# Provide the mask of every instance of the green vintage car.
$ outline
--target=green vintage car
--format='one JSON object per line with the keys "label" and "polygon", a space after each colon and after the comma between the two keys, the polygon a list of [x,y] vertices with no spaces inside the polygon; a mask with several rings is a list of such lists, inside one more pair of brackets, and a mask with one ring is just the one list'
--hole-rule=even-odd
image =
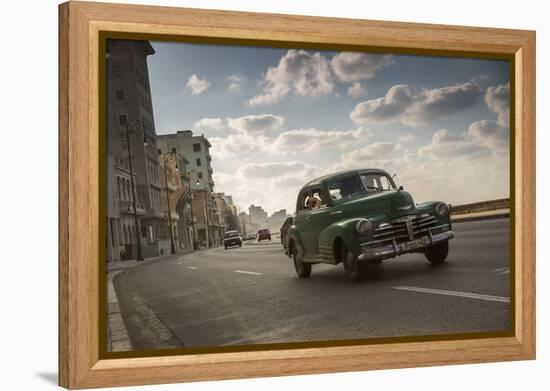
{"label": "green vintage car", "polygon": [[298,196],[293,224],[288,228],[286,253],[294,262],[295,270],[300,278],[310,277],[313,264],[321,263],[336,264],[343,263],[346,274],[353,281],[360,281],[366,277],[368,263],[378,263],[385,259],[408,253],[418,252],[424,253],[429,262],[438,263],[445,261],[448,253],[448,241],[454,236],[449,215],[449,207],[445,202],[433,201],[415,204],[412,196],[401,187],[396,186],[392,177],[385,171],[378,169],[362,169],[345,171],[324,176],[311,181],[302,188]]}

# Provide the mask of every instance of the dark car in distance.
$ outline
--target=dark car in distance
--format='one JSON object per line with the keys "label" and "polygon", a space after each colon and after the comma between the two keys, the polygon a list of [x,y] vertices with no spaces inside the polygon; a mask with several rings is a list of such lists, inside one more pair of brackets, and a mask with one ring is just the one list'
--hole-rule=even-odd
{"label": "dark car in distance", "polygon": [[225,232],[224,237],[224,246],[227,251],[227,247],[237,246],[241,247],[242,245],[242,239],[238,231],[234,230],[233,231],[229,231]]}
{"label": "dark car in distance", "polygon": [[346,171],[327,175],[311,181],[304,185],[298,194],[295,215],[287,235],[288,247],[285,251],[289,257],[293,259],[296,272],[300,278],[310,277],[312,265],[319,263],[337,264],[342,263],[349,280],[358,281],[365,279],[369,263],[380,263],[382,260],[409,253],[421,253],[433,264],[444,262],[447,257],[449,248],[448,241],[453,238],[453,234],[448,204],[440,201],[430,201],[416,204],[411,194],[396,186],[391,176],[385,171],[378,169],[347,170]]}
{"label": "dark car in distance", "polygon": [[269,229],[260,229],[257,234],[257,238],[258,242],[261,242],[263,240],[267,240],[271,241],[271,234]]}

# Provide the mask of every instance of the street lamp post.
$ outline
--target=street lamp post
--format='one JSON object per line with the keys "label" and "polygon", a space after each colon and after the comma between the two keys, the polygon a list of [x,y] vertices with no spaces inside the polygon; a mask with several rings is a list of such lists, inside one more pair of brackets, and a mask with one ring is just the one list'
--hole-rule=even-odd
{"label": "street lamp post", "polygon": [[193,250],[196,250],[196,243],[195,228],[194,219],[192,202],[194,197],[192,192],[189,197],[189,203],[191,219],[192,233],[192,246]]}
{"label": "street lamp post", "polygon": [[[204,200],[204,209],[206,228],[207,243],[207,247],[211,247],[211,242],[209,225],[208,208],[206,199],[206,195],[207,191],[205,189]],[[196,176],[196,186],[200,185],[200,181],[198,176],[198,172],[194,169],[193,169],[187,173],[190,177],[195,176]]]}
{"label": "street lamp post", "polygon": [[130,174],[131,183],[132,191],[132,197],[136,230],[137,257],[137,261],[143,261],[144,259],[142,252],[140,235],[141,227],[138,220],[136,204],[136,195],[135,193],[133,168],[131,152],[130,136],[130,132],[136,134],[140,134],[142,131],[144,135],[144,144],[146,144],[146,138],[144,130],[144,124],[141,120],[137,119],[132,119],[126,122],[126,139],[127,143]]}
{"label": "street lamp post", "polygon": [[167,197],[168,209],[168,215],[169,225],[171,244],[171,254],[176,254],[173,234],[172,220],[171,217],[171,208],[169,192],[168,186],[167,175],[167,166],[168,162],[172,162],[175,161],[176,165],[176,169],[178,168],[177,163],[177,154],[171,152],[164,155],[164,162],[165,184]]}

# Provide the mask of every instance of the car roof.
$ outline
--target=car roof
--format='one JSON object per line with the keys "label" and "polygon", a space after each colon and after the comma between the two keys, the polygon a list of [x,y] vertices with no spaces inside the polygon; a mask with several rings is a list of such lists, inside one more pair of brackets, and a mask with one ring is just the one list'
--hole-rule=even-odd
{"label": "car roof", "polygon": [[323,182],[329,180],[336,179],[341,177],[345,177],[355,173],[377,173],[389,175],[387,172],[381,169],[369,168],[363,168],[365,169],[360,169],[346,170],[333,173],[322,176],[312,180],[307,183],[302,187],[301,191],[307,188],[320,185]]}

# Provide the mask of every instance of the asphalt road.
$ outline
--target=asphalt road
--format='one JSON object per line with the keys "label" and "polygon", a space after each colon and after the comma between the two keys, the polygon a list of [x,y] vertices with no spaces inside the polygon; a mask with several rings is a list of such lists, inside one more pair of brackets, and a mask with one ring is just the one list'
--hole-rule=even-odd
{"label": "asphalt road", "polygon": [[[505,331],[509,329],[509,227],[508,218],[454,224],[455,239],[451,240],[448,261],[443,265],[433,266],[420,254],[405,255],[370,267],[368,280],[354,284],[346,278],[342,266],[314,265],[311,278],[297,279],[291,260],[285,257],[277,237],[271,242],[254,243],[226,250],[222,247],[174,257],[138,266],[125,271],[126,284],[172,333],[174,337],[187,347],[200,347],[247,344],[329,340],[459,333]],[[140,322],[126,322],[134,346],[139,346],[140,333],[132,329],[140,326]],[[132,309],[121,304],[123,313],[130,313]]]}

